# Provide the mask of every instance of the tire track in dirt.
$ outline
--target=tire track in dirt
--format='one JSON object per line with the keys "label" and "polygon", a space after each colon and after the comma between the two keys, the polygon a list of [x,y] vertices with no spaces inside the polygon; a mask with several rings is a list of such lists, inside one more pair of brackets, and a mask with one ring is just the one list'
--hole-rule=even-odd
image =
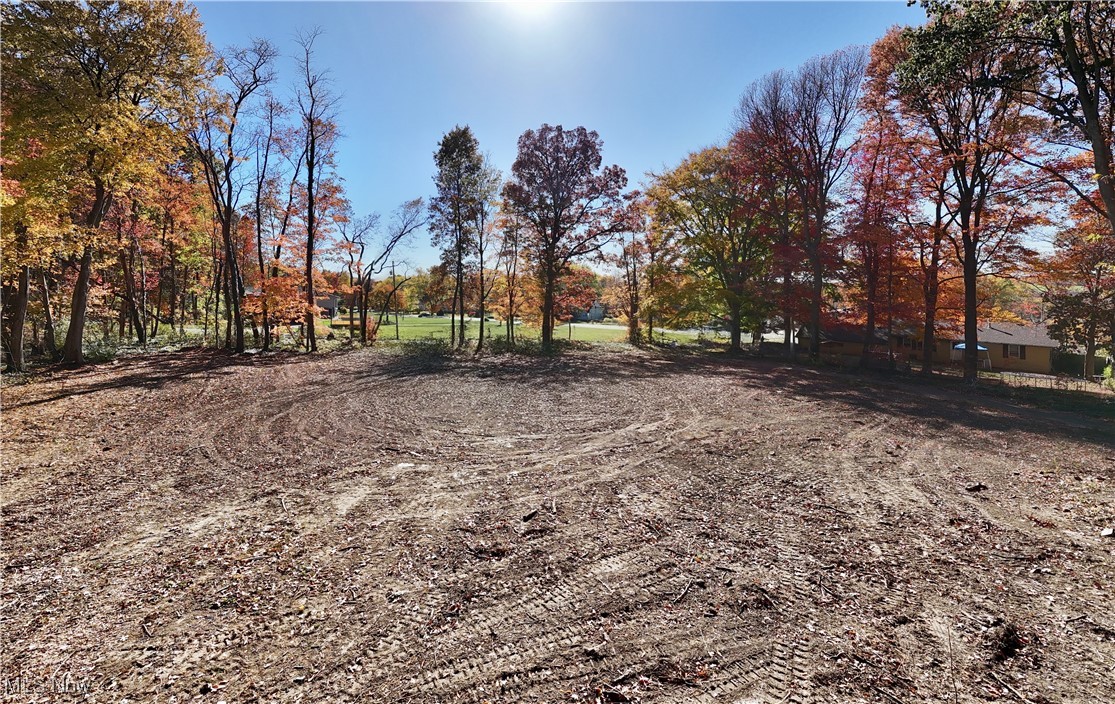
{"label": "tire track in dirt", "polygon": [[[76,420],[90,479],[37,465],[20,476],[21,487],[47,486],[64,475],[93,510],[57,515],[44,533],[47,503],[33,495],[17,506],[18,546],[43,549],[36,535],[101,536],[89,542],[66,542],[65,566],[105,566],[74,576],[50,562],[12,575],[2,617],[27,668],[43,667],[62,651],[32,643],[69,643],[90,629],[71,661],[116,681],[119,699],[456,702],[593,699],[601,690],[621,690],[631,701],[772,703],[880,700],[880,689],[908,702],[948,698],[953,683],[922,659],[947,657],[941,627],[960,622],[955,613],[1003,614],[1033,631],[1053,664],[1064,647],[1074,666],[1026,670],[1021,692],[1063,691],[1085,702],[1115,651],[1088,624],[1102,623],[1103,595],[1071,575],[1102,574],[1111,561],[1090,540],[1089,528],[1064,498],[1041,531],[1017,513],[1052,486],[1025,462],[1061,467],[1064,441],[1019,448],[1007,432],[955,442],[935,424],[878,409],[824,399],[825,375],[788,369],[771,374],[743,363],[671,362],[647,372],[640,361],[597,359],[535,374],[531,363],[484,375],[486,361],[403,367],[375,355],[357,354],[296,364],[241,369],[154,389],[100,392],[120,413],[120,432],[102,458],[94,414]],[[955,657],[1009,675],[1010,663],[990,665],[976,624],[952,636]],[[18,616],[40,594],[72,615],[61,620]],[[1101,515],[1111,492],[1098,483],[1087,516]],[[954,674],[970,692],[992,692],[966,668]],[[993,491],[964,492],[968,464]],[[1086,447],[1070,471],[1085,471],[1103,458]],[[117,444],[153,466],[136,473]],[[159,448],[139,442],[151,428],[166,440]],[[989,593],[988,570],[1012,588]],[[183,405],[210,410],[181,424]],[[947,583],[957,604],[933,601]],[[144,404],[163,411],[135,425]],[[174,588],[176,564],[193,577]],[[835,383],[831,391],[846,399],[848,383]],[[1055,592],[1059,611],[1040,596]],[[921,403],[909,394],[893,405]]]}

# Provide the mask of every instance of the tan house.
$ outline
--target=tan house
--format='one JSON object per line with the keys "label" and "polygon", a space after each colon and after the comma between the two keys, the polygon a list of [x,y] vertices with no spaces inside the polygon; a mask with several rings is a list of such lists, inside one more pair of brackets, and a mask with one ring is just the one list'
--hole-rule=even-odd
{"label": "tan house", "polygon": [[[1007,371],[1052,374],[1052,353],[1061,345],[1049,337],[1046,327],[1041,324],[1023,325],[1011,323],[993,322],[982,325],[978,328],[977,335],[980,347],[979,353],[980,367],[994,371]],[[957,345],[963,345],[963,333],[949,330],[936,341],[933,351],[933,361],[943,364],[963,364],[964,348],[957,349]],[[920,340],[910,337],[898,337],[895,341],[897,351],[906,353],[911,360],[920,360],[925,353]]]}
{"label": "tan house", "polygon": [[[1052,353],[1059,347],[1059,343],[1049,337],[1045,325],[1025,325],[995,322],[982,325],[978,330],[980,368],[988,370],[1052,374]],[[836,325],[821,329],[821,357],[835,363],[857,365],[863,352],[864,332],[862,326]],[[872,346],[872,356],[882,361],[887,358],[888,348],[897,363],[920,361],[926,353],[920,336],[908,332],[894,333],[888,346],[884,330],[877,330]],[[963,332],[951,329],[941,332],[933,347],[933,361],[941,366],[963,364]],[[802,327],[797,334],[799,346],[803,350],[808,348],[809,332],[807,327]]]}

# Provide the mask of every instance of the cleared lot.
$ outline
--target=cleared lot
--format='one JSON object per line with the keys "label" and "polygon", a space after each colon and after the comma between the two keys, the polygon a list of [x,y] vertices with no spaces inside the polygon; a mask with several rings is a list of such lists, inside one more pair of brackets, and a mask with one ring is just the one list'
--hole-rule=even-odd
{"label": "cleared lot", "polygon": [[135,360],[64,375],[3,391],[3,677],[20,676],[25,696],[50,701],[51,676],[89,687],[96,701],[567,701],[740,702],[1101,701],[1109,698],[1115,658],[1115,540],[1099,537],[1115,520],[1115,441],[1111,423],[1027,410],[923,386],[884,383],[755,361],[594,350],[552,359],[445,360],[372,353],[240,361],[202,352]]}

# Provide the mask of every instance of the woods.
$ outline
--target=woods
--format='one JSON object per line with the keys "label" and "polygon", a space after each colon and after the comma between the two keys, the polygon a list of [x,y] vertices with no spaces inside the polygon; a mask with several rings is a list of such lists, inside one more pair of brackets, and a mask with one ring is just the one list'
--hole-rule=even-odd
{"label": "woods", "polygon": [[[389,223],[374,213],[355,213],[336,167],[345,127],[338,123],[343,98],[316,57],[319,29],[298,30],[295,74],[279,74],[279,49],[263,38],[242,47],[210,47],[193,8],[183,2],[80,4],[33,2],[4,5],[3,208],[4,360],[8,370],[26,370],[29,322],[35,359],[81,365],[90,346],[113,337],[137,344],[200,333],[202,343],[240,353],[251,347],[271,350],[283,335],[312,353],[323,333],[318,299],[334,295],[347,303],[349,340],[375,343],[374,295],[389,267],[426,229],[442,263],[418,271],[407,265],[389,283],[391,302],[450,313],[453,346],[464,347],[469,318],[478,319],[480,352],[489,313],[508,323],[502,333],[513,344],[516,320],[536,328],[544,349],[552,349],[554,326],[594,304],[609,306],[635,344],[653,340],[656,327],[725,327],[731,350],[740,351],[744,336],[780,331],[786,355],[794,356],[799,331],[808,357],[818,359],[825,328],[851,326],[863,331],[863,364],[870,363],[877,331],[908,336],[929,351],[940,337],[965,340],[964,376],[974,384],[978,367],[978,326],[992,320],[1046,322],[1067,348],[1082,350],[1089,370],[1098,353],[1112,350],[1115,221],[1112,176],[1112,6],[1108,3],[1023,4],[925,1],[926,24],[890,30],[871,47],[852,46],[766,75],[742,89],[731,136],[647,177],[633,189],[622,166],[603,166],[604,139],[590,128],[543,124],[520,134],[515,161],[501,174],[467,124],[445,132],[434,153],[434,194],[407,201]],[[994,292],[1002,281],[1025,282],[1031,303],[1004,305]],[[925,354],[920,367],[932,374],[933,354]]]}

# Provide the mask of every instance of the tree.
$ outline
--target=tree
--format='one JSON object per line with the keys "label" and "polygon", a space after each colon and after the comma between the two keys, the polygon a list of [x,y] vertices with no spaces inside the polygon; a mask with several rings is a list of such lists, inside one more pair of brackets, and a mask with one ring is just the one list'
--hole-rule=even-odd
{"label": "tree", "polygon": [[604,285],[604,302],[617,311],[619,317],[627,322],[627,339],[630,344],[639,344],[642,340],[640,325],[641,307],[645,285],[645,274],[649,261],[648,232],[632,230],[630,240],[625,239],[620,241],[620,250],[607,258],[618,271],[618,275]]}
{"label": "tree", "polygon": [[207,48],[195,9],[175,0],[152,2],[76,3],[35,2],[3,3],[5,100],[18,134],[37,134],[48,154],[65,161],[68,174],[83,183],[75,219],[76,250],[81,252],[64,352],[64,360],[76,365],[84,361],[82,343],[94,257],[98,244],[97,232],[116,192],[150,175],[151,166],[167,160],[151,157],[179,143],[171,128],[184,111],[184,101],[206,77],[204,66]]}
{"label": "tree", "polygon": [[[977,15],[987,26],[971,39],[989,53],[1010,56],[1012,60],[997,63],[993,80],[1009,88],[1017,101],[1048,118],[1043,137],[1047,151],[1040,160],[1010,150],[1014,156],[1051,175],[1075,193],[1083,204],[1107,221],[1107,230],[1115,235],[1115,180],[1112,143],[1115,126],[1115,30],[1115,5],[1109,2],[1067,2],[1013,3],[1000,0],[989,2],[928,0],[923,3],[932,21],[959,27]],[[1081,183],[1071,173],[1080,161],[1064,154],[1078,152],[1085,149],[1091,177]]]}
{"label": "tree", "polygon": [[304,315],[306,347],[311,352],[317,351],[316,330],[317,311],[314,288],[314,257],[326,199],[322,198],[323,183],[335,167],[335,147],[338,131],[335,121],[338,98],[330,91],[327,75],[314,67],[314,44],[322,32],[318,29],[300,33],[297,40],[303,52],[299,60],[300,82],[297,97],[297,103],[302,124],[305,200],[305,311]]}
{"label": "tree", "polygon": [[366,340],[366,327],[368,268],[364,258],[366,249],[377,226],[379,218],[378,214],[362,217],[349,214],[338,222],[338,234],[340,238],[338,253],[343,259],[347,275],[347,292],[351,295],[348,307],[349,321],[349,339],[355,338],[354,317],[359,310],[362,342]]}
{"label": "tree", "polygon": [[973,6],[972,11],[931,21],[927,26],[905,31],[907,57],[897,66],[899,89],[906,104],[933,134],[937,149],[948,165],[955,218],[961,234],[954,241],[954,248],[963,270],[965,294],[964,327],[964,377],[972,385],[978,377],[978,280],[981,262],[987,261],[990,251],[986,234],[988,212],[994,201],[996,183],[1006,176],[1011,159],[1006,146],[1024,139],[1021,105],[1014,99],[1014,92],[995,79],[1014,58],[988,49],[983,38],[996,27],[992,6]]}
{"label": "tree", "polygon": [[502,189],[506,210],[526,225],[524,249],[541,287],[542,347],[551,351],[555,318],[555,295],[561,279],[573,261],[599,251],[617,233],[632,229],[630,206],[620,194],[628,182],[624,170],[616,165],[601,168],[602,141],[597,133],[580,127],[565,131],[561,126],[544,124],[537,130],[527,130],[518,140],[518,155],[512,167],[512,176]]}
{"label": "tree", "polygon": [[808,305],[802,306],[802,301],[809,301],[810,294],[803,284],[805,254],[801,243],[802,229],[800,223],[802,209],[792,177],[773,160],[769,150],[764,148],[761,137],[746,129],[739,129],[730,141],[734,158],[751,164],[752,178],[760,179],[763,184],[765,217],[775,231],[771,259],[771,271],[778,279],[777,311],[780,315],[783,334],[783,344],[786,355],[791,358],[795,357],[794,322],[808,316]]}
{"label": "tree", "polygon": [[732,151],[726,147],[712,147],[692,154],[672,171],[658,176],[648,192],[654,216],[663,226],[676,232],[690,272],[709,287],[710,292],[725,310],[731,336],[730,350],[737,352],[741,350],[741,333],[746,321],[761,323],[764,316],[757,313],[766,306],[752,284],[768,269],[772,247],[772,232],[764,216],[762,202],[765,196],[762,182],[749,173],[745,164],[732,158]]}
{"label": "tree", "polygon": [[502,264],[502,277],[500,278],[506,303],[502,310],[504,320],[506,341],[511,345],[515,345],[515,326],[520,302],[522,298],[522,278],[519,273],[519,264],[521,256],[523,225],[515,216],[500,212],[497,222],[497,231],[500,235],[499,244],[499,259]]}
{"label": "tree", "polygon": [[[25,348],[23,335],[29,302],[30,284],[35,268],[39,271],[47,323],[45,328],[47,345],[54,353],[53,326],[46,289],[47,273],[55,256],[66,251],[69,229],[65,223],[67,212],[67,197],[61,187],[66,179],[57,172],[59,165],[42,153],[42,144],[36,138],[24,138],[16,151],[8,142],[0,159],[0,205],[3,209],[3,216],[0,220],[0,275],[3,285],[4,360],[10,370],[23,371],[25,364],[24,356]],[[0,107],[5,143],[10,141],[6,109]]]}
{"label": "tree", "polygon": [[227,270],[225,295],[232,311],[235,339],[233,345],[235,352],[241,353],[245,350],[243,321],[240,304],[244,291],[233,234],[241,193],[246,184],[239,176],[248,146],[240,144],[240,128],[251,97],[274,79],[272,63],[279,52],[266,40],[255,40],[249,48],[228,48],[219,58],[214,72],[229,85],[223,90],[213,88],[202,93],[196,125],[189,133],[189,139],[202,170],[220,227]]}
{"label": "tree", "polygon": [[[465,341],[466,290],[467,268],[479,257],[480,285],[483,290],[483,260],[490,240],[486,228],[492,217],[493,201],[499,187],[499,174],[485,164],[478,142],[468,125],[456,127],[444,135],[434,156],[437,172],[433,177],[439,194],[431,200],[430,209],[434,245],[442,247],[443,260],[452,270],[455,276],[451,325],[451,341],[457,346],[463,346]],[[487,293],[481,290],[481,305]],[[460,324],[455,322],[459,311]],[[481,331],[480,346],[484,343]]]}
{"label": "tree", "polygon": [[809,312],[811,358],[819,356],[820,328],[826,267],[830,258],[832,194],[850,165],[850,146],[859,113],[859,97],[867,61],[866,52],[860,47],[852,47],[811,59],[792,74],[780,71],[767,75],[746,91],[737,110],[738,125],[752,136],[750,142],[758,160],[778,169],[795,192],[795,201],[801,210],[798,224],[801,229],[800,243],[810,267],[811,293]]}
{"label": "tree", "polygon": [[489,276],[487,272],[495,273],[498,269],[503,252],[501,247],[494,248],[494,261],[490,261],[493,244],[501,244],[496,229],[497,204],[496,199],[501,183],[501,175],[496,169],[484,164],[477,180],[477,197],[473,223],[475,234],[478,279],[477,294],[477,305],[479,321],[479,333],[476,353],[482,351],[484,342],[486,318],[486,304],[498,276],[493,275]]}
{"label": "tree", "polygon": [[[427,206],[420,197],[401,204],[395,211],[385,233],[376,239],[374,243],[364,241],[375,231],[379,216],[372,216],[363,221],[364,232],[358,236],[359,256],[356,261],[356,268],[359,274],[355,284],[359,292],[359,308],[362,345],[368,343],[368,318],[374,285],[373,277],[382,273],[391,261],[392,255],[411,238],[413,234],[427,224]],[[374,246],[374,250],[367,254],[368,260],[364,260],[367,244]],[[394,287],[400,287],[407,279],[396,281]]]}
{"label": "tree", "polygon": [[1115,235],[1106,234],[1106,221],[1092,213],[1078,224],[1060,233],[1056,242],[1057,250],[1050,267],[1054,286],[1049,295],[1050,336],[1063,344],[1083,347],[1085,351],[1084,376],[1093,374],[1097,348],[1102,340],[1107,339],[1108,349],[1115,350],[1115,261]]}
{"label": "tree", "polygon": [[897,192],[899,206],[891,214],[899,237],[904,243],[905,255],[913,264],[905,267],[920,291],[921,312],[922,373],[928,375],[933,372],[935,341],[943,288],[959,276],[954,260],[947,256],[947,234],[955,222],[955,215],[950,206],[950,164],[936,146],[936,139],[931,130],[905,100],[899,88],[897,66],[908,57],[906,40],[901,30],[894,28],[872,46],[863,103],[865,112],[870,115],[866,128],[885,140],[901,174]]}
{"label": "tree", "polygon": [[290,109],[268,93],[263,100],[262,113],[255,136],[254,163],[254,195],[251,212],[255,227],[257,263],[259,274],[259,294],[250,301],[251,314],[258,317],[264,328],[263,346],[270,349],[273,322],[289,322],[295,319],[304,319],[303,292],[298,291],[291,278],[303,276],[295,271],[297,263],[290,256],[296,249],[298,213],[303,211],[301,180],[307,145],[301,129],[283,122]]}

